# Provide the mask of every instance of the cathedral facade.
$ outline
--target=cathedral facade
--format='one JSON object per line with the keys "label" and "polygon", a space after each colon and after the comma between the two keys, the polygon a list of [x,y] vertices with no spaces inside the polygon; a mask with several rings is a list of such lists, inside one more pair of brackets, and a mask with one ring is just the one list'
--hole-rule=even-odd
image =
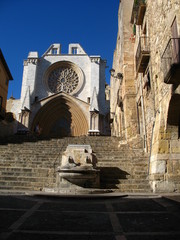
{"label": "cathedral facade", "polygon": [[68,54],[61,54],[61,44],[52,44],[41,57],[38,56],[38,52],[29,52],[28,58],[24,62],[24,67],[21,94],[20,100],[9,99],[9,108],[14,114],[18,123],[17,126],[17,131],[29,131],[33,132],[38,124],[43,136],[56,137],[90,135],[108,135],[109,133],[108,121],[109,111],[109,101],[106,100],[105,95],[105,73],[106,61],[102,60],[100,56],[88,56],[81,46],[78,44],[69,44],[69,49]]}

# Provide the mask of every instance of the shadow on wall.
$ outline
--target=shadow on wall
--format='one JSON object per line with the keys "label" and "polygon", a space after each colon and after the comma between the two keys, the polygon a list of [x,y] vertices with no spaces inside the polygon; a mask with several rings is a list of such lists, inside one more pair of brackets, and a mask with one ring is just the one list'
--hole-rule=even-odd
{"label": "shadow on wall", "polygon": [[5,119],[1,120],[0,121],[0,136],[1,138],[10,136],[15,134],[16,132],[17,127],[18,123],[18,121],[14,119],[13,114],[11,112],[7,112],[9,113],[6,113]]}
{"label": "shadow on wall", "polygon": [[116,185],[120,184],[120,180],[125,179],[127,179],[130,174],[128,172],[124,171],[117,167],[100,167],[100,184],[101,188],[112,189],[110,188],[117,189],[118,189],[118,186]]}

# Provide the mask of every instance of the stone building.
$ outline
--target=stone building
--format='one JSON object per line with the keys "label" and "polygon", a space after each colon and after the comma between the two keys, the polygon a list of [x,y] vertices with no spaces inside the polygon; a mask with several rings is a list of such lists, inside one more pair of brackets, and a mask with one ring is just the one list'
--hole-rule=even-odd
{"label": "stone building", "polygon": [[24,67],[22,85],[21,95],[20,99],[14,100],[10,99],[9,102],[10,109],[16,116],[17,121],[19,121],[17,131],[33,131],[38,124],[43,136],[51,136],[56,137],[90,135],[105,135],[109,134],[109,128],[107,120],[107,116],[109,115],[109,103],[105,98],[105,73],[106,61],[102,60],[100,56],[88,56],[81,46],[78,44],[70,44],[68,54],[61,54],[61,44],[52,44],[41,57],[38,56],[38,52],[30,52],[27,59],[24,62]]}
{"label": "stone building", "polygon": [[4,119],[6,111],[6,107],[7,99],[8,90],[9,80],[13,80],[11,73],[7,64],[4,57],[2,52],[0,48],[0,118],[3,119]]}
{"label": "stone building", "polygon": [[153,191],[180,191],[180,1],[178,0],[121,0],[119,8],[118,32],[116,48],[114,53],[113,68],[111,71],[111,104],[110,108],[111,118],[111,131],[112,135],[120,137],[122,143],[127,143],[136,138],[143,142],[145,152],[149,153],[149,164],[148,175]]}
{"label": "stone building", "polygon": [[13,80],[11,73],[5,59],[1,50],[0,48],[0,137],[4,137],[10,135],[11,135],[14,133],[13,128],[14,130],[13,116],[12,114],[7,112],[7,100],[9,81],[12,80]]}

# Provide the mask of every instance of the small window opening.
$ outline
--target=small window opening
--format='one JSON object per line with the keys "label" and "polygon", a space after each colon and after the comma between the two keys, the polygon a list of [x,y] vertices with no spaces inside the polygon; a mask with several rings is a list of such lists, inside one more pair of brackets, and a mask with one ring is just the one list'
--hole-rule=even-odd
{"label": "small window opening", "polygon": [[55,55],[57,55],[58,49],[57,48],[53,48],[52,50],[52,54]]}
{"label": "small window opening", "polygon": [[147,76],[147,90],[150,90],[151,88],[151,84],[150,73],[148,71]]}
{"label": "small window opening", "polygon": [[147,31],[146,24],[144,25],[143,34],[146,35],[147,35]]}
{"label": "small window opening", "polygon": [[137,110],[138,124],[138,133],[142,135],[143,133],[143,128],[142,113],[142,108],[141,101],[140,98],[137,104]]}
{"label": "small window opening", "polygon": [[38,100],[38,96],[35,96],[35,97],[34,101],[37,102]]}
{"label": "small window opening", "polygon": [[145,78],[144,89],[146,89],[148,92],[151,88],[151,80],[150,73],[148,70]]}
{"label": "small window opening", "polygon": [[73,47],[72,50],[72,54],[77,54],[77,47]]}

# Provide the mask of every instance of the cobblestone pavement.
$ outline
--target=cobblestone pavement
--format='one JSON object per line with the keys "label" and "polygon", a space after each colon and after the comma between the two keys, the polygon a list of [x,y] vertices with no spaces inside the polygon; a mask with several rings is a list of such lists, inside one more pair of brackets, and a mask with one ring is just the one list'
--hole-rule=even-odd
{"label": "cobblestone pavement", "polygon": [[166,198],[154,197],[135,197],[135,196],[103,198],[74,198],[46,196],[11,195],[0,195],[0,228],[1,232],[0,237],[1,240],[40,240],[54,239],[71,240],[129,240],[156,240],[180,240],[180,203]]}

